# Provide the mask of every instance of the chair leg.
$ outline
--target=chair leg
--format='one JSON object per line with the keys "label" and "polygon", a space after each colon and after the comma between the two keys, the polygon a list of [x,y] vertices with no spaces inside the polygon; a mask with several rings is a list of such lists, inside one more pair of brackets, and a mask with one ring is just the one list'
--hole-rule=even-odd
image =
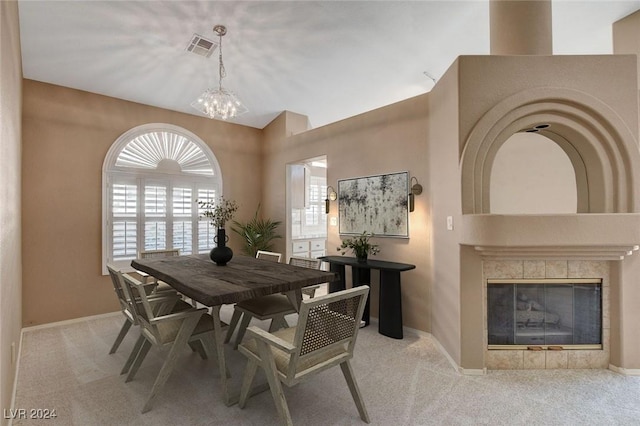
{"label": "chair leg", "polygon": [[246,314],[248,313],[243,313],[241,322],[240,323],[237,334],[234,346],[234,349],[237,349],[238,345],[241,343],[244,336],[247,328],[252,318],[251,315]]}
{"label": "chair leg", "polygon": [[[213,359],[218,369],[219,374],[222,374],[221,367],[216,348],[215,342],[215,338],[214,333],[211,333],[210,337],[204,336],[200,339],[200,343],[203,347],[207,355],[208,359]],[[226,377],[229,378],[231,377],[230,372],[227,366],[225,364],[226,373]]]}
{"label": "chair leg", "polygon": [[256,361],[252,359],[248,359],[246,368],[241,389],[239,401],[239,406],[241,409],[245,407],[248,398],[250,394],[251,386],[257,370],[258,365]]}
{"label": "chair leg", "polygon": [[233,333],[239,321],[242,314],[242,312],[236,309],[234,309],[230,323],[226,335],[224,342],[225,343],[229,343]]}
{"label": "chair leg", "polygon": [[137,354],[125,380],[125,382],[129,382],[133,379],[139,368],[142,362],[146,356],[152,345],[150,342],[143,338],[144,340],[138,353]]}
{"label": "chair leg", "polygon": [[265,372],[276,408],[283,423],[288,426],[292,426],[293,425],[288,407],[279,377],[278,376],[277,368],[270,348],[267,343],[256,338],[257,342],[259,355],[261,359],[261,365]]}
{"label": "chair leg", "polygon": [[119,333],[109,352],[109,354],[111,354],[115,353],[123,340],[125,336],[131,327],[132,323],[128,320],[125,320],[124,324],[123,324]]}
{"label": "chair leg", "polygon": [[203,360],[207,360],[207,354],[205,350],[202,345],[202,342],[199,340],[195,340],[188,342],[188,344],[193,352],[197,352]]}
{"label": "chair leg", "polygon": [[273,317],[271,320],[268,331],[271,333],[276,331],[281,328],[280,319],[280,317]]}
{"label": "chair leg", "polygon": [[188,341],[200,318],[195,316],[184,320],[183,321],[181,327],[157,376],[148,399],[147,400],[141,412],[145,413],[150,410],[157,396],[169,377],[185,345]]}
{"label": "chair leg", "polygon": [[132,351],[123,368],[120,373],[121,375],[127,373],[129,370],[132,364],[135,360],[145,340],[144,336],[141,334],[136,342]]}
{"label": "chair leg", "polygon": [[342,371],[350,391],[355,403],[361,419],[367,423],[371,423],[363,400],[349,361],[348,360],[340,364]]}
{"label": "chair leg", "polygon": [[273,317],[268,331],[270,332],[274,332],[282,328],[289,328],[289,325],[286,320],[284,315]]}

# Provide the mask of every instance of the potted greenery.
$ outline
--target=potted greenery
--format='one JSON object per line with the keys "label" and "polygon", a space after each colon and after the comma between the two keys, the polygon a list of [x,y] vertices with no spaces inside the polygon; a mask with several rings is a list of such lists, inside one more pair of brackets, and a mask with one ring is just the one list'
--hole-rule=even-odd
{"label": "potted greenery", "polygon": [[274,221],[270,219],[263,219],[258,217],[260,208],[259,204],[252,219],[246,223],[242,223],[234,220],[232,230],[236,233],[241,236],[244,242],[243,252],[250,256],[255,257],[258,250],[272,251],[273,247],[273,240],[282,237],[276,233],[276,228],[282,223],[279,221]]}
{"label": "potted greenery", "polygon": [[224,266],[232,258],[233,254],[232,249],[225,245],[228,239],[226,235],[225,225],[227,221],[231,220],[238,208],[236,202],[232,200],[228,200],[221,196],[217,201],[206,200],[208,201],[197,200],[199,206],[203,211],[203,217],[209,218],[213,226],[217,229],[217,233],[214,239],[216,246],[210,252],[210,259],[220,266]]}
{"label": "potted greenery", "polygon": [[366,231],[357,236],[343,240],[341,244],[337,249],[343,255],[345,254],[347,249],[351,249],[358,262],[366,262],[369,254],[376,255],[380,250],[378,245],[372,243],[368,240],[375,235]]}

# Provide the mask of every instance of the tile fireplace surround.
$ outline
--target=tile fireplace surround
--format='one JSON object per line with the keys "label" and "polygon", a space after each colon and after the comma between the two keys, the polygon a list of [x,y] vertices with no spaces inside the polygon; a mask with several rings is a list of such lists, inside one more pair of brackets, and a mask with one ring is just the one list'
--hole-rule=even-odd
{"label": "tile fireplace surround", "polygon": [[[610,338],[610,263],[606,261],[556,260],[485,260],[483,264],[483,312],[484,328],[485,368],[494,370],[515,369],[573,369],[598,368],[605,369],[609,367]],[[562,279],[564,278],[597,278],[602,279],[602,310],[603,314],[602,325],[603,331],[602,340],[603,348],[599,350],[569,350],[553,351],[545,350],[541,351],[519,350],[488,350],[487,331],[487,279]]]}

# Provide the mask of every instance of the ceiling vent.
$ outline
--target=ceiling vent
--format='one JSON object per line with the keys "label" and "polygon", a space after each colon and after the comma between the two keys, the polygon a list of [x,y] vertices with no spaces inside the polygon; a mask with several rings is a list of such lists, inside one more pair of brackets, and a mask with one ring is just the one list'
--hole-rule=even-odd
{"label": "ceiling vent", "polygon": [[199,35],[194,33],[194,34],[187,47],[186,46],[186,50],[195,54],[206,57],[210,57],[214,50],[217,48],[218,44],[217,42],[207,39]]}

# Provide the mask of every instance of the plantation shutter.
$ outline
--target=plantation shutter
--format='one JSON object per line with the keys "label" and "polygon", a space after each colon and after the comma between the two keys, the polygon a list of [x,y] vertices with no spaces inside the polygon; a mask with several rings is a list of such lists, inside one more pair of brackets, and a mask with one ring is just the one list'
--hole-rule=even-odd
{"label": "plantation shutter", "polygon": [[111,222],[112,260],[119,260],[134,259],[137,255],[137,238],[138,234],[137,223],[138,201],[138,189],[135,182],[116,182],[111,185],[111,207],[112,215]]}
{"label": "plantation shutter", "polygon": [[160,250],[167,249],[167,184],[148,182],[145,186],[144,221],[144,250]]}
{"label": "plantation shutter", "polygon": [[179,186],[173,188],[172,207],[173,248],[179,248],[181,254],[189,254],[193,253],[193,247],[192,243],[193,239],[192,218],[193,205],[194,201],[192,196],[193,192],[191,187]]}
{"label": "plantation shutter", "polygon": [[[199,220],[197,221],[198,239],[198,253],[205,253],[215,246],[214,239],[216,230],[211,223],[211,221],[207,218],[202,217],[205,211],[199,207],[197,213]],[[198,188],[197,197],[198,201],[209,202],[214,202],[216,199],[216,192],[214,189]]]}

